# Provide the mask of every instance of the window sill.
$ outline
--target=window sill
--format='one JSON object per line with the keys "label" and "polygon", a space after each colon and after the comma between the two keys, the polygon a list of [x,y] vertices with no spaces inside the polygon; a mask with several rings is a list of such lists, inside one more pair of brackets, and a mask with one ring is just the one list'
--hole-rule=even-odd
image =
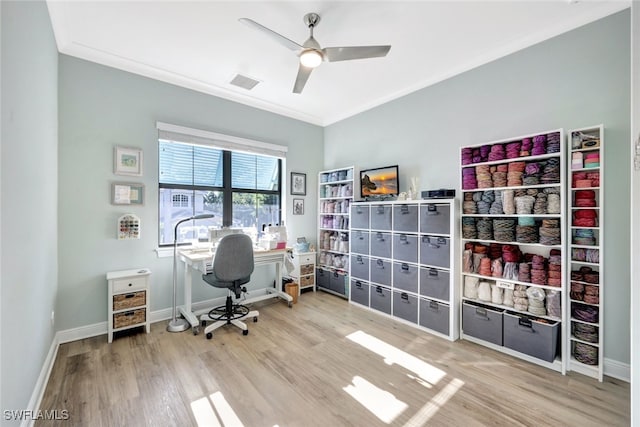
{"label": "window sill", "polygon": [[173,255],[173,247],[159,247],[155,249],[158,258],[172,257]]}

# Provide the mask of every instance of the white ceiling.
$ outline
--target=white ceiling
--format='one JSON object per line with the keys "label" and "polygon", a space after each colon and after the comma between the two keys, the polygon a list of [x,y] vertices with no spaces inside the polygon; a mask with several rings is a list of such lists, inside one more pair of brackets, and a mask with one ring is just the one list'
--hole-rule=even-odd
{"label": "white ceiling", "polygon": [[[69,1],[49,0],[48,4],[58,49],[62,53],[153,78],[323,126],[345,118],[628,7],[629,1],[514,0],[506,1],[338,1],[331,2],[281,1]],[[386,58],[324,63],[315,69],[301,94],[292,94],[298,63],[295,54],[257,31],[238,22],[238,18],[247,17],[301,44],[308,38],[308,31],[302,19],[307,12],[318,12],[322,18],[313,35],[323,47],[391,44],[392,48]],[[261,82],[251,92],[228,84],[238,72]]]}

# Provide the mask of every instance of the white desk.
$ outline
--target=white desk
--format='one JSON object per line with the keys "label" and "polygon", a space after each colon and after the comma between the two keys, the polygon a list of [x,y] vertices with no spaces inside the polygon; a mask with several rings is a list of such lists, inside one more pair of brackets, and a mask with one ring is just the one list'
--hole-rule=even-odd
{"label": "white desk", "polygon": [[[211,265],[212,255],[209,251],[195,250],[184,250],[178,252],[179,259],[184,263],[184,305],[178,307],[179,311],[192,327],[194,334],[198,334],[200,325],[197,315],[192,309],[192,271],[195,270],[205,274],[207,273],[207,264]],[[272,298],[281,298],[288,302],[289,307],[291,307],[293,298],[280,290],[282,279],[282,269],[286,252],[283,248],[282,250],[254,250],[254,266],[260,266],[274,264],[276,268],[275,287],[271,287],[265,288],[263,293],[244,300],[245,303],[251,303]],[[261,293],[258,290],[250,293]],[[210,311],[204,309],[202,313]]]}

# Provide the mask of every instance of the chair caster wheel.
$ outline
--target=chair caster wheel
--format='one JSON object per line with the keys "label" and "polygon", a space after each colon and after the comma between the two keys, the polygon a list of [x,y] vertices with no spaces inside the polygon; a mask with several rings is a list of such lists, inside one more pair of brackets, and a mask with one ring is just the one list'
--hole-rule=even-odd
{"label": "chair caster wheel", "polygon": [[206,321],[204,320],[201,321],[201,326],[204,327],[206,327]]}
{"label": "chair caster wheel", "polygon": [[288,303],[288,307],[291,308],[292,308],[293,304],[291,301],[289,302]]}
{"label": "chair caster wheel", "polygon": [[248,335],[249,331],[247,330],[243,330],[242,334],[243,333],[244,336],[245,334],[245,336]]}
{"label": "chair caster wheel", "polygon": [[258,322],[258,317],[254,317],[253,320],[254,323]]}
{"label": "chair caster wheel", "polygon": [[210,340],[211,338],[212,340],[213,334],[210,332],[206,334],[206,339]]}
{"label": "chair caster wheel", "polygon": [[198,335],[200,331],[200,327],[197,326],[192,328],[193,330],[193,335]]}

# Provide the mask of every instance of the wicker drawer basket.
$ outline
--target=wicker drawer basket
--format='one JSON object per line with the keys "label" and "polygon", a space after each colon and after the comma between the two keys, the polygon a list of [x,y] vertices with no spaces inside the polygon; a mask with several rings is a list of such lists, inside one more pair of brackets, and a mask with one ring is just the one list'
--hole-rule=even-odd
{"label": "wicker drawer basket", "polygon": [[114,329],[116,329],[138,324],[143,324],[146,320],[146,309],[143,308],[139,309],[125,312],[117,313],[113,315],[113,325]]}
{"label": "wicker drawer basket", "polygon": [[314,285],[314,276],[312,275],[308,276],[304,276],[300,277],[300,286],[309,286]]}
{"label": "wicker drawer basket", "polygon": [[113,295],[113,310],[116,311],[131,308],[144,306],[146,303],[146,291],[140,291],[136,292],[124,294]]}
{"label": "wicker drawer basket", "polygon": [[300,274],[302,275],[306,275],[313,274],[314,270],[314,266],[315,265],[311,264],[300,265]]}

